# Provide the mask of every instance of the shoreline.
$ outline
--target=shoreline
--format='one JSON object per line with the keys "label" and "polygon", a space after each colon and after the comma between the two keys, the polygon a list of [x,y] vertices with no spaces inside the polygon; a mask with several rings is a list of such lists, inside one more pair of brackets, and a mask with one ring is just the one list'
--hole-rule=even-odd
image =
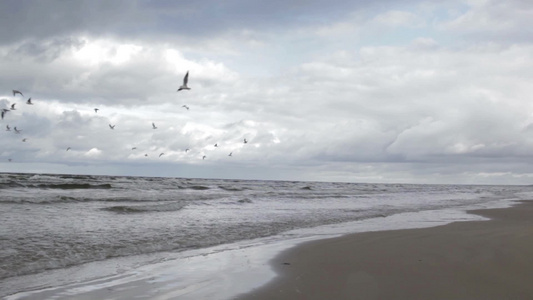
{"label": "shoreline", "polygon": [[456,222],[435,227],[358,233],[304,243],[280,253],[270,262],[277,274],[276,278],[268,284],[232,299],[247,300],[284,299],[533,299],[533,287],[530,283],[533,273],[533,201],[520,201],[510,208],[473,210],[468,213],[490,218],[485,221],[474,221]]}
{"label": "shoreline", "polygon": [[[124,267],[143,260],[128,258],[119,258],[108,261],[94,262],[67,269],[55,270],[41,274],[26,276],[23,281],[17,279],[9,285],[16,283],[21,289],[24,285],[29,288],[15,293],[6,295],[7,299],[43,299],[47,298],[62,299],[130,299],[137,296],[146,299],[240,299],[257,299],[258,291],[262,291],[281,278],[288,267],[296,266],[276,263],[279,258],[295,249],[309,245],[365,234],[376,234],[424,228],[434,228],[455,222],[464,223],[487,219],[480,215],[452,209],[399,214],[383,218],[377,218],[346,223],[329,225],[315,228],[302,229],[284,233],[285,237],[273,237],[230,244],[178,253],[158,253],[156,257],[148,256],[154,262],[137,268]],[[517,202],[511,200],[489,204],[485,210],[492,211],[501,207],[507,207]],[[114,270],[122,269],[126,272],[115,272],[110,276],[102,275],[101,270]],[[286,299],[299,299],[292,296]]]}

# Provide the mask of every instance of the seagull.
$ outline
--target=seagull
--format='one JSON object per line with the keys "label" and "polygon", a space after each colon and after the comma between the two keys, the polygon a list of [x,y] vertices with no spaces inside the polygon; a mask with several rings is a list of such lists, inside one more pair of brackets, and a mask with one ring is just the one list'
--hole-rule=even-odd
{"label": "seagull", "polygon": [[6,131],[11,131],[11,129],[9,125],[6,125]]}
{"label": "seagull", "polygon": [[67,151],[71,150],[71,147],[69,147],[65,150]]}
{"label": "seagull", "polygon": [[247,139],[245,137],[244,140],[244,144],[248,143]]}
{"label": "seagull", "polygon": [[33,104],[31,101],[31,97],[27,100],[26,104],[30,105],[34,105]]}
{"label": "seagull", "polygon": [[131,150],[133,150],[137,149],[137,147],[132,147]]}
{"label": "seagull", "polygon": [[186,90],[190,90],[191,89],[187,86],[188,80],[189,71],[188,70],[183,80],[183,85],[179,87],[180,88],[176,91]]}
{"label": "seagull", "polygon": [[15,133],[18,134],[23,130],[18,130],[16,126],[14,128]]}
{"label": "seagull", "polygon": [[143,155],[146,157],[148,157],[148,154]]}
{"label": "seagull", "polygon": [[16,94],[20,94],[22,97],[23,95],[20,91],[16,90],[12,90],[13,94],[14,97]]}
{"label": "seagull", "polygon": [[218,146],[217,142],[215,145],[214,143],[214,147],[218,147]]}
{"label": "seagull", "polygon": [[152,123],[152,125],[153,129],[157,129],[157,126],[156,128],[155,123]]}
{"label": "seagull", "polygon": [[97,113],[99,109],[98,108],[94,108],[95,113]]}
{"label": "seagull", "polygon": [[7,160],[10,162],[13,160],[10,158]]}
{"label": "seagull", "polygon": [[206,158],[205,154],[202,158],[204,160]]}
{"label": "seagull", "polygon": [[159,157],[160,157],[166,153],[160,153]]}
{"label": "seagull", "polygon": [[189,110],[189,107],[186,105],[181,106],[185,108],[188,110]]}
{"label": "seagull", "polygon": [[229,153],[231,154],[227,155],[231,157],[232,156],[232,152]]}
{"label": "seagull", "polygon": [[4,119],[5,113],[9,111],[10,110],[7,110],[3,109],[1,113],[1,118]]}
{"label": "seagull", "polygon": [[27,139],[25,138],[21,140],[23,141],[21,142],[26,142]]}
{"label": "seagull", "polygon": [[109,124],[110,129],[112,129],[113,130],[116,125],[113,125]]}
{"label": "seagull", "polygon": [[11,105],[11,110],[16,110],[15,105],[17,104],[15,103]]}
{"label": "seagull", "polygon": [[185,150],[186,153],[191,150],[188,148]]}

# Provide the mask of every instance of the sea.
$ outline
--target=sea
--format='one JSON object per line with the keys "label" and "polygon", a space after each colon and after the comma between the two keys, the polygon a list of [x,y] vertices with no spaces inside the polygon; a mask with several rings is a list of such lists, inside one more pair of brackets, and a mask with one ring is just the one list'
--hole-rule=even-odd
{"label": "sea", "polygon": [[[113,176],[0,173],[0,298],[26,289],[24,282],[28,277],[56,270],[63,270],[95,262],[121,258],[147,257],[163,253],[179,253],[193,250],[199,255],[206,249],[216,246],[266,238],[273,240],[286,238],[286,232],[298,232],[300,236],[317,234],[327,226],[368,222],[379,223],[400,216],[428,215],[437,220],[451,211],[463,213],[467,210],[507,206],[514,201],[532,199],[533,186],[382,184],[360,183],[279,181],[173,178]],[[135,260],[135,268],[142,264],[142,260]],[[120,267],[110,272],[121,272]]]}

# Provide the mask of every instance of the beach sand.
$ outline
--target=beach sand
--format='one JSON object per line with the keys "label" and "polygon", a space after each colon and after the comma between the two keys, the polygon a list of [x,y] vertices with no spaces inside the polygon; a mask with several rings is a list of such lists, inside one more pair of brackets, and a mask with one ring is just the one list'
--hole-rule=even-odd
{"label": "beach sand", "polygon": [[460,222],[429,228],[360,233],[330,239],[309,242],[290,249],[280,254],[271,262],[278,275],[271,283],[235,298],[240,300],[279,299],[441,299],[533,299],[533,202],[523,202],[511,208],[470,211],[492,219],[487,221]]}

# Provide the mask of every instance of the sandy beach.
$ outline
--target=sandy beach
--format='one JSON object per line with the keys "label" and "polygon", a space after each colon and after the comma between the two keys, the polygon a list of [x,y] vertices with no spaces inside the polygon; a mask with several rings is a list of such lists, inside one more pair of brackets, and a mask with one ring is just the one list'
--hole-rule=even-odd
{"label": "sandy beach", "polygon": [[360,233],[330,239],[309,242],[283,252],[271,262],[278,275],[272,282],[237,298],[242,300],[277,299],[483,299],[533,299],[533,286],[530,281],[533,276],[533,202],[523,202],[511,208],[469,211],[492,219],[487,221],[460,222],[429,228]]}

